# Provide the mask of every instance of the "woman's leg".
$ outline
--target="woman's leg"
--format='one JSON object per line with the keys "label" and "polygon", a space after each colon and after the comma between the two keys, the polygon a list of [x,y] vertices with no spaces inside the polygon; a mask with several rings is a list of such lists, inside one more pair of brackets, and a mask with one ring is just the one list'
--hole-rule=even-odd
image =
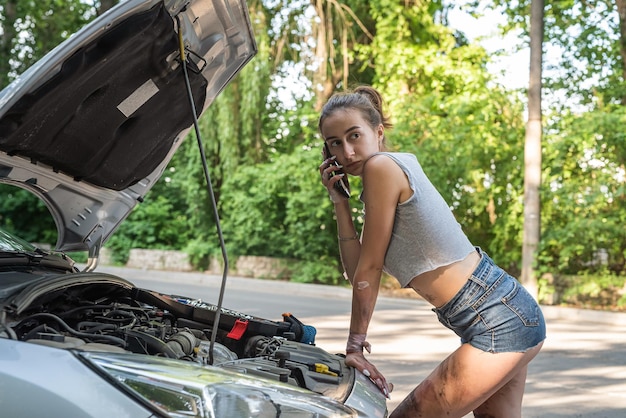
{"label": "woman's leg", "polygon": [[524,392],[528,365],[525,366],[508,382],[481,405],[473,411],[476,418],[487,418],[500,417],[521,418],[521,405]]}
{"label": "woman's leg", "polygon": [[507,418],[521,415],[521,402],[524,386],[517,383],[513,384],[496,399],[491,397],[512,380],[518,381],[525,373],[527,365],[538,353],[542,343],[524,353],[511,352],[494,354],[482,351],[468,344],[464,344],[447,358],[421,383],[415,388],[391,414],[389,418],[412,418],[423,417],[432,418],[445,417],[449,418],[462,417],[475,409],[481,410],[482,405],[498,408],[506,404],[508,408],[505,415],[492,415],[496,417],[502,416]]}

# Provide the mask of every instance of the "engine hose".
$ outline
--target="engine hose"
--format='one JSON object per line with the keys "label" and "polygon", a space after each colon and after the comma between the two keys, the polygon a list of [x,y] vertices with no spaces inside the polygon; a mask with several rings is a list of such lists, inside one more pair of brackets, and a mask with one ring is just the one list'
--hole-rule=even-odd
{"label": "engine hose", "polygon": [[142,341],[146,344],[146,347],[154,352],[160,353],[169,358],[180,358],[179,354],[177,353],[169,346],[163,341],[149,334],[140,331],[132,330],[126,330],[125,333],[128,336],[134,337]]}
{"label": "engine hose", "polygon": [[47,313],[35,313],[20,322],[17,327],[21,325],[26,321],[28,321],[33,318],[40,317],[51,319],[55,321],[66,331],[74,336],[91,340],[95,339],[107,341],[123,348],[126,348],[126,342],[122,339],[117,337],[106,335],[95,335],[88,333],[81,332],[77,331],[72,328],[65,322],[62,319],[55,315]]}
{"label": "engine hose", "polygon": [[98,305],[91,305],[81,306],[71,309],[60,314],[58,315],[62,318],[65,318],[74,314],[74,313],[83,311],[88,310],[92,311],[101,310],[108,310],[113,308],[113,305],[108,304],[106,305],[96,304]]}
{"label": "engine hose", "polygon": [[104,330],[113,330],[117,329],[117,326],[113,324],[105,324],[97,322],[89,321],[82,321],[77,324],[77,328],[83,332],[95,333]]}
{"label": "engine hose", "polygon": [[133,318],[135,317],[134,313],[119,309],[115,309],[108,312],[104,315],[106,317],[110,317],[115,315],[124,317],[129,318]]}
{"label": "engine hose", "polygon": [[58,333],[57,329],[51,328],[46,324],[40,324],[31,330],[25,335],[21,338],[24,340],[29,340],[34,338],[37,337],[40,332],[47,333]]}

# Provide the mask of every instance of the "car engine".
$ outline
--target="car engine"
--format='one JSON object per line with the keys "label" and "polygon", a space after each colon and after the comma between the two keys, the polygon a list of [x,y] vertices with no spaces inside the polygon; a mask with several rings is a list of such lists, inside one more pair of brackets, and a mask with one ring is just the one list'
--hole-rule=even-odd
{"label": "car engine", "polygon": [[355,378],[353,369],[346,367],[342,356],[331,354],[314,345],[315,328],[303,324],[292,315],[285,314],[282,322],[258,318],[221,308],[215,341],[210,341],[218,307],[199,300],[137,288],[125,280],[115,276],[82,273],[83,279],[62,280],[55,283],[48,280],[45,286],[35,287],[27,292],[13,305],[5,306],[3,322],[13,338],[37,344],[88,351],[129,352],[185,360],[203,365],[212,365],[301,387],[340,400],[346,400]]}

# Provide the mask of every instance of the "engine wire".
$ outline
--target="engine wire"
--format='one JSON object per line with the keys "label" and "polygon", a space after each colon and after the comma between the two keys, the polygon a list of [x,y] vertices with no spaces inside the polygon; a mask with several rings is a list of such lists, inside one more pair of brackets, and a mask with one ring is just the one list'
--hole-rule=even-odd
{"label": "engine wire", "polygon": [[190,82],[187,65],[187,61],[182,31],[182,27],[179,16],[177,14],[176,19],[178,30],[178,35],[180,58],[184,76],[187,94],[192,112],[194,130],[202,162],[203,169],[208,191],[211,201],[224,265],[220,290],[214,321],[211,334],[209,349],[209,364],[213,366],[214,360],[214,347],[219,326],[220,316],[229,266],[227,254],[218,211],[209,171],[203,144],[200,132],[196,109]]}

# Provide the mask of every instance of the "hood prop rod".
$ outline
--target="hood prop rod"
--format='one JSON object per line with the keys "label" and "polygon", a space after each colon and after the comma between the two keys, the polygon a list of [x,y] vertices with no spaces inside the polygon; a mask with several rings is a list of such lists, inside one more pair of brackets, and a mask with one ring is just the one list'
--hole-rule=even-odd
{"label": "hood prop rod", "polygon": [[178,28],[178,35],[181,63],[184,75],[187,93],[189,100],[192,113],[194,129],[200,154],[207,187],[211,201],[224,264],[223,272],[219,296],[212,329],[209,350],[209,364],[213,366],[214,360],[214,347],[221,314],[229,264],[218,211],[207,162],[198,122],[196,109],[188,73],[187,62],[181,24],[178,14],[176,20]]}

